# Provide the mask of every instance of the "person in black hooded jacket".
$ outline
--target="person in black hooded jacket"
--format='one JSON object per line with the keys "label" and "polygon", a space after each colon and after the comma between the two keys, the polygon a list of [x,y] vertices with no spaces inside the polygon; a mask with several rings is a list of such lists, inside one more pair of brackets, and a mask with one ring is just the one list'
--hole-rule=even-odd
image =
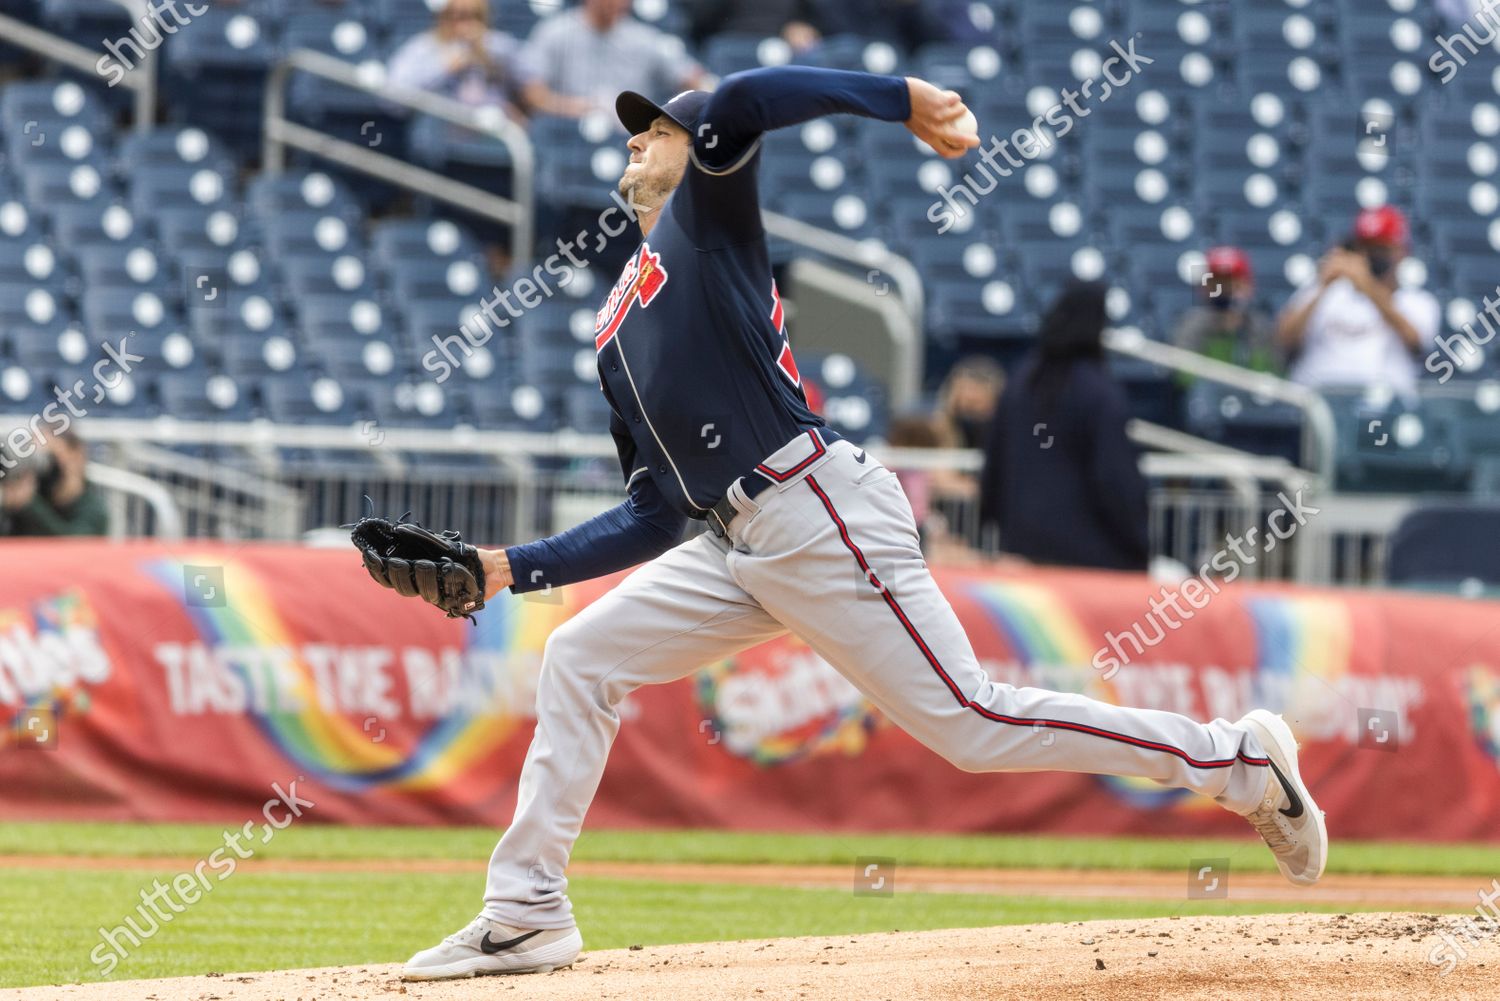
{"label": "person in black hooded jacket", "polygon": [[1036,563],[1136,571],[1145,570],[1149,557],[1146,485],[1138,467],[1138,452],[1124,432],[1129,415],[1124,389],[1111,376],[1104,361],[1101,336],[1106,320],[1104,283],[1075,282],[1063,290],[1043,320],[1036,348],[1020,363],[999,403],[988,437],[980,490],[980,519],[986,543],[998,536],[1000,550]]}

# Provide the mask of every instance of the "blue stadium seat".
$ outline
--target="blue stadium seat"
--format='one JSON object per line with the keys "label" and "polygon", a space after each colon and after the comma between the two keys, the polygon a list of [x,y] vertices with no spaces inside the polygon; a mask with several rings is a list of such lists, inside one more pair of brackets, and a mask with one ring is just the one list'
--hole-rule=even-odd
{"label": "blue stadium seat", "polygon": [[466,405],[475,426],[484,429],[542,432],[554,430],[558,426],[560,405],[557,397],[550,396],[537,386],[523,381],[514,385],[496,387],[492,392],[469,394]]}
{"label": "blue stadium seat", "polygon": [[384,381],[394,384],[404,376],[411,374],[410,352],[399,345],[395,346],[376,338],[364,338],[359,344],[327,342],[309,348],[303,355],[303,363],[310,361],[320,370],[343,383],[358,383],[363,384]]}
{"label": "blue stadium seat", "polygon": [[260,381],[260,395],[266,416],[273,420],[291,424],[344,425],[353,423],[358,416],[377,416],[369,411],[361,394],[332,377],[315,375],[307,372],[298,372]]}
{"label": "blue stadium seat", "polygon": [[39,238],[33,239],[11,240],[0,238],[0,282],[12,284],[29,284],[49,291],[58,296],[64,295],[68,274],[65,263],[49,243]]}
{"label": "blue stadium seat", "polygon": [[1450,503],[1426,503],[1406,515],[1390,537],[1386,574],[1394,585],[1456,586],[1472,579],[1488,586],[1500,586],[1500,506]]}
{"label": "blue stadium seat", "polygon": [[73,81],[59,81],[19,81],[8,84],[0,93],[0,122],[7,143],[13,150],[18,143],[45,145],[47,140],[38,135],[51,130],[55,136],[63,125],[80,125],[96,136],[108,133],[110,115],[95,93]]}
{"label": "blue stadium seat", "polygon": [[58,333],[72,323],[72,314],[65,299],[44,288],[38,288],[34,281],[28,280],[20,283],[0,282],[0,330],[26,325]]}
{"label": "blue stadium seat", "polygon": [[243,220],[231,202],[223,207],[188,205],[162,208],[154,214],[156,227],[162,243],[172,254],[180,259],[215,256],[228,253],[242,241]]}
{"label": "blue stadium seat", "polygon": [[82,296],[81,311],[86,328],[92,336],[103,339],[132,331],[147,335],[164,334],[181,327],[181,318],[172,300],[151,290],[123,289],[104,287],[89,287]]}
{"label": "blue stadium seat", "polygon": [[1299,410],[1289,405],[1260,399],[1254,394],[1206,382],[1195,382],[1188,389],[1184,403],[1187,429],[1193,433],[1224,445],[1264,455],[1284,458],[1295,464],[1302,462],[1302,416]]}
{"label": "blue stadium seat", "polygon": [[176,117],[201,128],[212,128],[228,146],[248,158],[258,150],[265,84],[269,65],[281,51],[279,37],[284,20],[265,16],[253,7],[215,6],[174,37],[165,49],[163,90],[191,93],[192,99],[176,103]]}
{"label": "blue stadium seat", "polygon": [[[353,293],[332,292],[308,295],[299,299],[297,306],[300,328],[310,342],[342,343],[359,342],[375,339],[391,343],[400,343],[403,339],[399,334],[402,328],[390,310],[382,306],[373,298]],[[456,332],[456,324],[449,328]]]}
{"label": "blue stadium seat", "polygon": [[196,126],[160,125],[148,132],[130,131],[119,140],[117,151],[117,172],[124,173],[143,167],[158,166],[194,166],[212,169],[231,177],[236,166],[233,154],[218,137]]}
{"label": "blue stadium seat", "polygon": [[490,295],[494,283],[484,266],[482,260],[463,258],[435,259],[430,257],[416,257],[391,266],[388,272],[389,285],[399,301],[406,302],[424,300],[462,300],[476,304],[481,297]]}
{"label": "blue stadium seat", "polygon": [[10,359],[33,372],[44,373],[67,366],[77,366],[98,358],[97,342],[91,342],[84,332],[74,326],[60,331],[21,325],[10,329]]}
{"label": "blue stadium seat", "polygon": [[464,228],[450,221],[440,219],[436,220],[389,220],[377,223],[372,228],[371,248],[375,258],[387,269],[399,266],[400,262],[433,256],[449,259],[462,257],[476,260],[482,256],[481,247],[472,235]]}
{"label": "blue stadium seat", "polygon": [[82,276],[88,287],[127,289],[156,289],[175,286],[178,277],[173,263],[144,241],[139,239],[120,243],[97,243],[78,246],[74,252]]}
{"label": "blue stadium seat", "polygon": [[767,65],[779,65],[791,60],[791,48],[779,38],[764,38],[759,35],[716,34],[705,43],[702,59],[708,69],[721,77],[737,72]]}
{"label": "blue stadium seat", "polygon": [[1338,480],[1342,488],[1360,492],[1465,491],[1472,471],[1472,459],[1460,435],[1454,415],[1354,391],[1327,391],[1323,394],[1334,411],[1340,437]]}
{"label": "blue stadium seat", "polygon": [[128,175],[129,203],[136,215],[145,218],[159,209],[185,207],[224,208],[233,206],[233,177],[213,168],[195,165],[155,165],[135,169]]}
{"label": "blue stadium seat", "polygon": [[262,334],[258,333],[225,332],[215,341],[223,371],[243,380],[247,377],[257,377],[268,383],[288,374],[302,371],[309,360],[292,340],[281,333]]}
{"label": "blue stadium seat", "polygon": [[63,205],[97,205],[113,201],[116,195],[113,185],[95,164],[83,163],[60,169],[45,163],[29,163],[21,167],[22,188],[29,203],[38,213],[51,214]]}
{"label": "blue stadium seat", "polygon": [[156,391],[163,412],[183,420],[198,421],[245,421],[252,416],[251,394],[249,386],[231,376],[223,374],[206,375],[199,372],[190,374],[166,373],[160,376],[156,384]]}
{"label": "blue stadium seat", "polygon": [[289,254],[282,259],[287,288],[294,299],[303,300],[313,296],[340,294],[369,298],[376,294],[376,280],[361,254],[341,254],[334,256],[321,253],[307,254]]}
{"label": "blue stadium seat", "polygon": [[275,174],[260,173],[246,187],[246,202],[255,213],[266,216],[289,211],[314,212],[338,215],[351,222],[358,220],[364,212],[358,198],[344,181],[323,171],[294,171]]}

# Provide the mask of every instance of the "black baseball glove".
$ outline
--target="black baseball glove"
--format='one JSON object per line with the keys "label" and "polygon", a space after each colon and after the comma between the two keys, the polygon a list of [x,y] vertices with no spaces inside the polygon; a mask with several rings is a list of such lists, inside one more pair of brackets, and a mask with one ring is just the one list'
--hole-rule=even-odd
{"label": "black baseball glove", "polygon": [[403,517],[395,522],[371,516],[351,525],[351,540],[362,555],[365,567],[376,582],[405,596],[417,596],[443,610],[449,618],[464,617],[478,624],[472,614],[485,606],[485,575],[476,547],[463,543],[457,531],[434,533]]}

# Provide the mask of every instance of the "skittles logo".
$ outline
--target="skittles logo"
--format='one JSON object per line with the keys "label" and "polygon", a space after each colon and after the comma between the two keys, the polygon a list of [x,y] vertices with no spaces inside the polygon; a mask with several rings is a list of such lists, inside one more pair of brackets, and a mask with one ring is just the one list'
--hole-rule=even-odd
{"label": "skittles logo", "polygon": [[864,750],[870,734],[885,721],[860,692],[800,640],[787,635],[702,670],[696,677],[696,698],[705,718],[699,731],[733,755],[766,767],[828,754],[858,755]]}
{"label": "skittles logo", "polygon": [[8,719],[11,725],[0,727],[0,750],[10,745],[51,746],[60,719],[87,713],[92,701],[87,687],[104,683],[112,674],[112,664],[99,639],[97,616],[86,595],[80,589],[69,589],[55,596],[39,600],[28,609],[0,608],[0,720]]}

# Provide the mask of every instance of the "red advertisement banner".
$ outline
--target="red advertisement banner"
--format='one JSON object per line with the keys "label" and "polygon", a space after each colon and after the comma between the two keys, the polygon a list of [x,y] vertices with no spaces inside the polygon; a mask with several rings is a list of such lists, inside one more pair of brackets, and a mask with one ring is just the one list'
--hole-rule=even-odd
{"label": "red advertisement banner", "polygon": [[[351,551],[247,546],[15,542],[0,544],[0,818],[212,820],[237,818],[265,803],[272,783],[296,780],[316,822],[505,825],[533,724],[532,701],[549,632],[610,585],[606,581],[490,604],[475,627],[373,585]],[[1195,604],[1163,602],[1162,588],[1137,575],[1050,571],[937,570],[989,673],[1000,682],[1081,691],[1112,702],[1230,720],[1258,705],[1284,712],[1303,742],[1303,771],[1327,812],[1334,837],[1492,839],[1500,829],[1500,636],[1493,603],[1391,592],[1337,592],[1235,583]],[[683,682],[636,691],[620,708],[624,723],[589,823],[596,827],[681,826],[824,831],[889,830],[1197,834],[1239,832],[1242,823],[1205,801],[1146,782],[1060,773],[972,775],[957,770],[885,721],[846,680],[792,636],[711,665]]]}

